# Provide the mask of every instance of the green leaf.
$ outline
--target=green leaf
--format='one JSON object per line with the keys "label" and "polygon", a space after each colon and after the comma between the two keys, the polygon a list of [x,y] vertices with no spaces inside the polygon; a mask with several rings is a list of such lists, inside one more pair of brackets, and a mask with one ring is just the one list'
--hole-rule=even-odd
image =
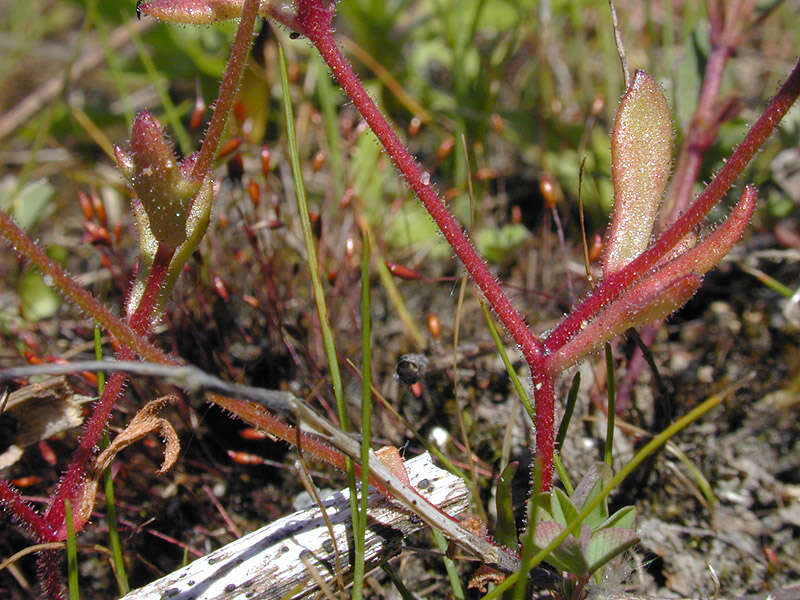
{"label": "green leaf", "polygon": [[[595,462],[587,471],[582,479],[576,487],[572,497],[573,504],[579,509],[581,509],[593,500],[599,494],[606,483],[614,476],[609,466],[602,462]],[[608,518],[607,505],[603,502],[586,518],[585,523],[594,530]]]}
{"label": "green leaf", "polygon": [[[217,24],[212,28],[190,27],[166,27],[162,29],[168,35],[173,44],[163,43],[159,47],[164,48],[175,47],[190,58],[194,67],[207,77],[218,78],[224,71],[231,37],[225,35],[220,31],[225,29],[224,24]],[[168,62],[158,61],[158,64],[170,66]]]}
{"label": "green leaf", "polygon": [[533,500],[535,508],[535,518],[532,520],[536,523],[546,521],[550,521],[554,519],[550,509],[551,503],[550,493],[540,492],[535,500]]}
{"label": "green leaf", "polygon": [[478,232],[475,241],[478,252],[491,262],[497,264],[502,263],[514,257],[516,252],[529,238],[531,234],[527,228],[521,224],[505,225],[499,229],[493,228],[486,228]]}
{"label": "green leaf", "polygon": [[551,498],[551,508],[552,514],[556,521],[564,527],[576,519],[578,515],[578,511],[564,491],[559,488],[554,488]]}
{"label": "green leaf", "polygon": [[20,313],[25,320],[36,321],[53,317],[61,306],[61,298],[45,281],[41,274],[35,270],[28,270],[23,273],[18,283],[18,293],[20,300]]}
{"label": "green leaf", "polygon": [[508,464],[501,474],[497,481],[496,503],[497,517],[497,523],[495,535],[497,541],[511,548],[516,548],[519,542],[517,533],[512,504],[511,483],[519,465],[519,461],[515,461]]}
{"label": "green leaf", "polygon": [[412,247],[416,250],[428,252],[431,259],[442,258],[453,252],[440,234],[429,214],[416,200],[408,199],[393,219],[389,223],[387,227],[384,223],[385,231],[384,238],[388,244],[396,248],[407,248]]}
{"label": "green leaf", "polygon": [[621,508],[612,515],[604,522],[597,527],[595,531],[612,527],[617,528],[633,528],[636,515],[636,510],[634,506],[628,506]]}
{"label": "green leaf", "polygon": [[[588,566],[584,559],[580,544],[574,537],[569,536],[550,554],[544,560],[557,569],[579,575],[586,575]],[[534,545],[540,549],[545,547],[563,531],[564,527],[554,521],[543,521],[536,524],[534,539]]]}
{"label": "green leaf", "polygon": [[56,190],[45,178],[26,183],[22,188],[18,190],[18,179],[13,176],[7,176],[0,183],[0,209],[10,213],[21,228],[25,230],[29,229],[39,221],[49,216],[53,211],[52,199]]}
{"label": "green leaf", "polygon": [[381,164],[381,155],[379,142],[371,131],[365,131],[358,139],[352,152],[350,166],[350,171],[352,178],[352,185],[355,192],[362,201],[365,213],[371,225],[385,224],[386,206],[383,195],[384,183],[387,177],[385,165]]}
{"label": "green leaf", "polygon": [[639,541],[634,529],[621,528],[615,527],[596,532],[591,538],[586,548],[584,557],[588,565],[588,573],[592,574],[615,557]]}
{"label": "green leaf", "polygon": [[649,246],[654,222],[662,201],[671,166],[673,129],[670,110],[659,84],[644,71],[637,71],[629,88],[623,97],[618,110],[612,140],[612,176],[614,187],[614,211],[608,233],[604,269],[605,276],[615,273]]}
{"label": "green leaf", "polygon": [[269,88],[262,73],[254,69],[245,69],[240,86],[239,99],[246,108],[247,119],[249,120],[249,128],[245,128],[245,132],[249,141],[254,144],[260,144],[264,138],[269,118],[270,108]]}

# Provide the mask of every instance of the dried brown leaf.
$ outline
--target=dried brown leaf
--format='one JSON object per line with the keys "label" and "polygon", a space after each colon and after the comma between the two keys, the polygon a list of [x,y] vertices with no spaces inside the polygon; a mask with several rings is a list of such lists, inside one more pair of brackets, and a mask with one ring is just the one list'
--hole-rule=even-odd
{"label": "dried brown leaf", "polygon": [[133,418],[125,429],[119,433],[107,448],[97,456],[88,473],[81,498],[76,501],[75,507],[76,519],[83,523],[88,520],[94,507],[97,489],[100,479],[105,469],[109,467],[118,453],[152,433],[158,433],[165,442],[164,459],[162,465],[157,472],[160,476],[169,471],[175,464],[180,452],[180,443],[177,433],[169,421],[160,416],[160,413],[168,403],[174,400],[174,396],[164,396],[146,404]]}

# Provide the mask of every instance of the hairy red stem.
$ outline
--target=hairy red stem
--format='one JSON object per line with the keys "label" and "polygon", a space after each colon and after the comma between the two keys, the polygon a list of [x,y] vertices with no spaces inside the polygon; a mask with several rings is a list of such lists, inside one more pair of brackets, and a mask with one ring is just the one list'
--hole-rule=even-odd
{"label": "hairy red stem", "polygon": [[[525,358],[532,368],[539,368],[542,358],[541,343],[527,326],[523,317],[513,306],[483,260],[476,252],[461,227],[449,211],[429,181],[430,176],[423,172],[367,93],[337,46],[328,23],[322,25],[318,22],[322,17],[316,16],[313,7],[308,8],[309,20],[300,20],[308,26],[304,32],[316,47],[349,97],[432,217],[446,239],[473,279],[483,292],[487,300],[511,335],[520,346]],[[328,13],[322,7],[319,12]]]}
{"label": "hairy red stem", "polygon": [[477,253],[459,225],[429,182],[429,175],[424,173],[366,92],[339,49],[328,27],[314,26],[304,31],[318,50],[343,88],[432,217],[448,242],[515,341],[519,344],[530,366],[538,368],[542,360],[541,343],[528,328],[523,317],[513,306],[483,260]]}
{"label": "hairy red stem", "polygon": [[140,335],[145,336],[149,331],[151,322],[155,312],[162,307],[157,306],[157,301],[168,272],[169,267],[175,252],[175,248],[159,243],[144,290],[136,308],[129,320],[131,328]]}
{"label": "hairy red stem", "polygon": [[543,490],[549,490],[552,470],[554,414],[553,377],[544,370],[544,357],[542,344],[527,325],[523,317],[512,304],[457,222],[431,184],[429,174],[423,172],[363,87],[360,81],[341,52],[332,35],[331,22],[333,11],[332,4],[326,8],[321,0],[301,0],[298,5],[298,21],[304,33],[315,46],[350,99],[363,117],[433,219],[449,244],[472,278],[482,291],[488,302],[519,347],[531,369],[535,388],[534,393],[537,417],[536,446],[544,467]]}
{"label": "hairy red stem", "polygon": [[536,456],[541,459],[542,471],[541,490],[547,492],[551,490],[552,480],[555,433],[555,382],[558,374],[542,370],[533,371],[534,391],[534,399],[536,411]]}
{"label": "hairy red stem", "polygon": [[[248,401],[214,394],[210,394],[210,399],[215,404],[233,413],[237,417],[259,429],[277,437],[294,446],[298,446],[298,436],[296,427],[287,423],[262,406]],[[325,462],[341,470],[345,470],[346,458],[344,454],[318,438],[301,431],[300,436],[300,445],[304,451]]]}
{"label": "hairy red stem", "polygon": [[50,539],[53,532],[51,528],[47,523],[22,497],[6,480],[0,478],[0,504],[16,517],[19,521],[21,525],[28,529],[35,535],[38,540],[46,540]]}
{"label": "hairy red stem", "polygon": [[213,115],[192,173],[193,178],[201,181],[205,179],[209,172],[225,127],[226,121],[236,95],[250,45],[256,17],[260,3],[259,0],[244,0],[240,22],[233,45],[232,50],[220,88]]}
{"label": "hairy red stem", "polygon": [[[40,541],[62,541],[66,532],[64,519],[65,511],[65,500],[70,500],[73,510],[78,510],[88,463],[94,454],[95,447],[104,430],[116,401],[122,391],[127,378],[127,374],[116,372],[109,377],[103,395],[94,405],[90,418],[85,427],[78,447],[75,451],[68,467],[60,481],[45,513],[45,519],[52,532],[51,536]],[[125,347],[118,355],[118,360],[134,360],[134,354]]]}
{"label": "hairy red stem", "polygon": [[[67,498],[77,510],[81,500],[78,496],[81,492],[83,479],[87,470],[87,465],[111,415],[114,406],[123,389],[128,376],[121,372],[115,372],[109,379],[102,396],[94,406],[89,420],[86,425],[78,447],[62,480],[56,493],[50,502],[45,518],[53,531],[61,533],[64,525],[64,502]],[[174,247],[159,244],[147,281],[144,291],[136,309],[130,319],[130,324],[135,333],[143,337],[147,335],[158,307],[156,303],[175,251]],[[135,353],[130,349],[124,346],[118,353],[118,360],[135,360]]]}

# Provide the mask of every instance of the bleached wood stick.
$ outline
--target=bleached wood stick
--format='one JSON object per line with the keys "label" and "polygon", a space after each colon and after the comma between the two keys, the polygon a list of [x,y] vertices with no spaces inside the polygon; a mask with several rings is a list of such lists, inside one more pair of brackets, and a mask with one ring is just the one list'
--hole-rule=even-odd
{"label": "bleached wood stick", "polygon": [[[120,370],[141,375],[161,377],[188,390],[198,390],[215,391],[230,396],[246,398],[282,414],[295,418],[297,422],[309,425],[337,450],[359,463],[361,456],[361,448],[358,442],[318,414],[306,403],[289,392],[256,388],[224,381],[190,365],[165,365],[141,362],[119,361],[77,361],[64,365],[38,365],[0,369],[0,379],[46,374],[63,374],[78,370],[99,371],[111,371]],[[421,497],[417,491],[406,484],[370,450],[369,464],[371,477],[394,498],[400,501],[426,524],[444,535],[487,565],[495,567],[508,574],[520,569],[519,556],[510,549],[495,544],[488,539],[460,526],[458,522],[439,510],[437,506]],[[216,397],[213,401],[224,408],[228,408],[241,418],[248,420],[242,413],[227,405],[225,397]]]}
{"label": "bleached wood stick", "polygon": [[[327,514],[333,525],[335,545],[318,506],[287,516],[245,536],[140,589],[130,592],[122,600],[210,600],[303,598],[318,587],[314,578],[319,576],[332,587],[336,588],[334,547],[338,552],[338,559],[345,582],[351,580],[352,528],[349,506],[349,490],[342,490],[323,500]],[[388,499],[379,492],[370,493],[365,558],[367,571],[376,567],[382,562],[400,552],[404,537],[422,528],[422,521],[396,501]],[[405,462],[411,484],[428,500],[453,518],[465,512],[470,502],[469,493],[464,482],[454,475],[434,465],[428,453]]]}

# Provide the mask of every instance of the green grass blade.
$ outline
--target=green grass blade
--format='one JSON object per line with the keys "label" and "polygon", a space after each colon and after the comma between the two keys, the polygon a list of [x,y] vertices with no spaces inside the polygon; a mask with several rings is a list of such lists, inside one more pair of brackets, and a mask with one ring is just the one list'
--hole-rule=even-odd
{"label": "green grass blade", "polygon": [[796,292],[778,280],[765,273],[759,269],[746,265],[742,265],[742,270],[756,278],[763,284],[770,289],[784,297],[791,298]]}
{"label": "green grass blade", "polygon": [[[95,359],[99,361],[103,360],[102,340],[101,342],[102,333],[99,322],[95,322],[94,331],[94,339]],[[102,396],[105,386],[105,373],[101,371],[97,373],[97,381],[98,379],[97,388],[98,396]]]}
{"label": "green grass blade", "polygon": [[371,298],[369,234],[362,232],[361,301],[362,355],[362,366],[361,435],[362,433],[361,456],[362,473],[361,478],[361,501],[357,526],[354,531],[355,545],[354,568],[354,580],[351,598],[361,599],[364,576],[364,562],[366,519],[368,505],[369,469],[369,454],[371,439],[372,398],[371,383],[371,372],[372,368],[371,351]]}
{"label": "green grass blade", "polygon": [[555,452],[553,458],[553,463],[557,473],[567,495],[571,496],[574,491],[574,487],[563,463],[560,452]]}
{"label": "green grass blade", "polygon": [[497,517],[497,522],[495,535],[498,542],[510,548],[516,548],[519,542],[513,510],[512,497],[512,481],[519,465],[518,460],[508,464],[500,475],[497,480],[496,496],[495,501]]}
{"label": "green grass blade", "polygon": [[448,543],[443,534],[433,528],[431,531],[435,542],[442,554],[444,563],[448,576],[451,587],[452,597],[456,600],[465,600],[465,595],[458,572],[457,566],[453,560],[446,555]]}
{"label": "green grass blade", "polygon": [[68,590],[69,600],[79,600],[80,596],[78,576],[77,553],[77,547],[74,527],[73,523],[72,508],[69,500],[65,500],[66,547],[67,552]]}
{"label": "green grass blade", "polygon": [[561,448],[568,432],[568,428],[572,418],[576,404],[581,382],[581,376],[578,370],[573,378],[569,391],[565,407],[565,411],[561,421],[555,444],[556,448]]}
{"label": "green grass blade", "polygon": [[613,354],[610,343],[605,343],[605,352],[607,372],[607,393],[608,397],[607,414],[607,429],[604,453],[604,462],[613,469],[613,442],[615,422],[615,403],[616,387]]}
{"label": "green grass blade", "polygon": [[[326,301],[319,269],[316,247],[310,219],[307,198],[303,179],[295,128],[293,109],[290,94],[288,71],[284,49],[279,42],[278,49],[286,133],[298,209],[308,260],[308,264],[313,293],[321,329],[324,347],[329,368],[339,421],[339,427],[345,432],[349,431],[349,420],[344,396],[342,378],[332,330],[330,326]],[[346,466],[350,497],[350,508],[354,526],[359,526],[359,519],[355,471],[352,459],[346,458]]]}
{"label": "green grass blade", "polygon": [[535,410],[526,391],[510,361],[506,352],[499,334],[491,316],[485,304],[481,301],[481,305],[493,340],[511,380],[513,386],[532,421],[535,422],[536,418]]}
{"label": "green grass blade", "polygon": [[464,416],[465,410],[458,392],[459,386],[458,374],[457,353],[459,342],[460,327],[464,301],[468,280],[467,275],[463,274],[461,279],[454,323],[453,342],[453,396],[456,406],[456,415],[462,444],[468,461],[471,478],[468,484],[473,500],[473,508],[479,518],[488,523],[488,515],[483,503],[480,499],[480,491],[478,487],[478,479],[477,466],[471,446]]}
{"label": "green grass blade", "polygon": [[693,479],[706,501],[709,509],[712,511],[716,501],[712,486],[697,465],[676,445],[671,444],[667,447],[667,451],[673,454],[689,471]]}
{"label": "green grass blade", "polygon": [[405,585],[394,568],[390,563],[386,562],[380,566],[390,579],[403,600],[418,600],[417,598]]}
{"label": "green grass blade", "polygon": [[574,487],[568,475],[561,459],[561,448],[566,437],[576,404],[581,381],[580,371],[577,371],[574,376],[568,393],[564,414],[561,421],[555,444],[556,452],[554,455],[554,465],[568,495],[573,493]]}

